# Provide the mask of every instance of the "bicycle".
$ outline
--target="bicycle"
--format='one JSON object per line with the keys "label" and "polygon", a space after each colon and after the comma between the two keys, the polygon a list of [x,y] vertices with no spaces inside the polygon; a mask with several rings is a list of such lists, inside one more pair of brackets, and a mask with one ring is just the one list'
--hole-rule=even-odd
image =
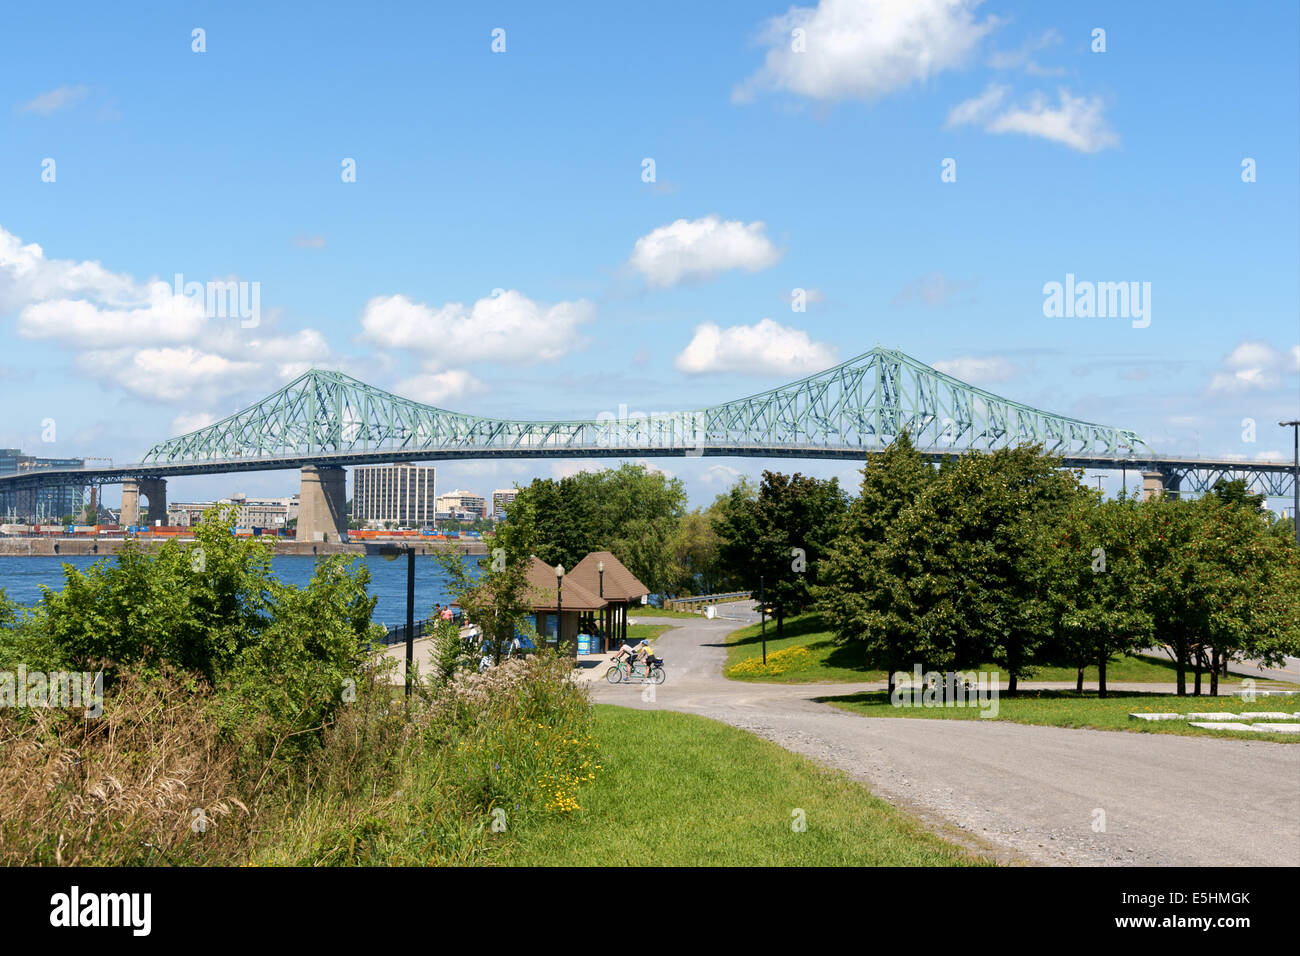
{"label": "bicycle", "polygon": [[649,680],[656,684],[663,684],[666,678],[662,659],[656,657],[649,660],[642,666],[635,662],[620,661],[612,665],[606,672],[606,680],[613,685],[622,682],[630,682],[635,678],[641,678],[642,682]]}

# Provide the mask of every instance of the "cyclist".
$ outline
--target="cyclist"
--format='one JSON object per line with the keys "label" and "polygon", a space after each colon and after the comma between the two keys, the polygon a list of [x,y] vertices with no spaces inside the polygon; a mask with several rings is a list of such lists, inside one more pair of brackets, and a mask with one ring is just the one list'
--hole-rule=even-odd
{"label": "cyclist", "polygon": [[648,652],[648,644],[643,640],[637,644],[625,643],[615,655],[613,659],[616,663],[620,662],[626,657],[629,666],[629,670],[634,669],[637,663],[644,663]]}

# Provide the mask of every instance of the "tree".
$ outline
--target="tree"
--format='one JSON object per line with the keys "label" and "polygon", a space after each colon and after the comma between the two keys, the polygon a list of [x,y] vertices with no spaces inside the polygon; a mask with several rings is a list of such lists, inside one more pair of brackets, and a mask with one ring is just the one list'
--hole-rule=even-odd
{"label": "tree", "polygon": [[846,500],[835,478],[825,481],[797,474],[790,476],[765,470],[758,488],[751,498],[748,483],[737,486],[722,507],[717,529],[721,541],[720,556],[725,567],[757,597],[761,581],[764,598],[772,605],[779,636],[783,631],[784,617],[804,611],[812,602],[812,588],[818,582],[819,564],[837,535],[846,509]]}
{"label": "tree", "polygon": [[1074,664],[1078,670],[1076,690],[1082,691],[1084,667],[1095,663],[1099,670],[1099,697],[1106,697],[1106,664],[1113,655],[1133,652],[1150,644],[1154,624],[1144,602],[1149,579],[1142,561],[1140,504],[1133,498],[1102,501],[1098,492],[1087,491],[1071,500],[1055,522],[1042,522],[1026,567],[1050,617],[1053,639],[1044,646],[1042,656]]}
{"label": "tree", "polygon": [[896,565],[887,562],[884,547],[890,528],[903,509],[913,503],[934,476],[934,470],[915,449],[907,432],[901,434],[883,452],[871,453],[864,468],[858,496],[850,505],[841,528],[820,565],[820,582],[813,590],[816,606],[839,644],[859,643],[868,662],[881,664],[888,673],[889,691],[894,692],[894,675],[912,660],[916,643],[909,622],[895,604],[905,587]]}
{"label": "tree", "polygon": [[921,655],[940,669],[972,666],[992,660],[1008,672],[1008,692],[1014,695],[1019,678],[1030,670],[1039,644],[1050,635],[1050,623],[1032,567],[1035,525],[1052,519],[1081,490],[1077,472],[1061,471],[1059,459],[1043,455],[1040,446],[1023,446],[986,453],[971,452],[946,462],[913,503],[902,509],[886,537],[884,556],[896,577],[906,582],[895,604]]}
{"label": "tree", "polygon": [[720,573],[719,556],[719,539],[711,513],[698,508],[682,516],[672,543],[672,557],[678,572],[677,592],[709,594],[717,592],[717,584]]}

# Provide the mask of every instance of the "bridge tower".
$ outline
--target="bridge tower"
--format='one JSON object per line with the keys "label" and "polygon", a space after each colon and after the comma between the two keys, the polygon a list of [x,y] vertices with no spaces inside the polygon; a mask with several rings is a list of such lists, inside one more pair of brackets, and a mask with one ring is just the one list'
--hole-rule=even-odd
{"label": "bridge tower", "polygon": [[346,472],[343,467],[329,466],[304,466],[301,471],[301,481],[296,536],[297,541],[347,541],[346,493]]}
{"label": "bridge tower", "polygon": [[139,502],[140,494],[144,495],[148,503],[148,511],[151,519],[166,521],[167,508],[166,495],[166,478],[128,478],[123,481],[121,516],[119,520],[120,526],[141,525]]}

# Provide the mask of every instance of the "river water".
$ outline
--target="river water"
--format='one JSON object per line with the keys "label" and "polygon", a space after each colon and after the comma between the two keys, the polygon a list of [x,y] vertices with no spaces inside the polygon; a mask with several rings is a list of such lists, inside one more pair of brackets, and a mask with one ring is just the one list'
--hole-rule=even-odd
{"label": "river water", "polygon": [[[0,586],[12,600],[29,607],[41,602],[42,586],[61,591],[65,583],[63,564],[84,570],[98,560],[114,560],[93,556],[0,556]],[[370,593],[379,597],[372,619],[388,626],[405,622],[407,558],[403,555],[389,562],[375,554],[355,558],[366,563],[371,573]],[[452,599],[445,585],[445,575],[432,556],[417,555],[415,581],[415,620],[427,618],[434,603],[446,604]],[[302,586],[312,577],[316,558],[312,556],[277,556],[272,559],[273,574],[284,583]]]}

